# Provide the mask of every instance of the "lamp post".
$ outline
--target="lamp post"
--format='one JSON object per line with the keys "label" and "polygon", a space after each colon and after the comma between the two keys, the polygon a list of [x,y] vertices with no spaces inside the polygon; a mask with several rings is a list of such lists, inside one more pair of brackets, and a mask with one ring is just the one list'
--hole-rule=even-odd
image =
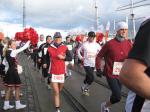
{"label": "lamp post", "polygon": [[133,34],[133,36],[134,38],[136,33],[135,28],[135,15],[134,17],[135,14],[133,12],[133,6],[134,8],[133,4],[133,0],[131,0],[131,12],[132,24],[133,33],[132,31]]}
{"label": "lamp post", "polygon": [[26,27],[26,11],[25,0],[23,0],[23,27],[22,25],[23,29]]}
{"label": "lamp post", "polygon": [[97,32],[98,29],[98,10],[97,1],[95,0],[95,19],[96,17],[95,22],[95,28]]}

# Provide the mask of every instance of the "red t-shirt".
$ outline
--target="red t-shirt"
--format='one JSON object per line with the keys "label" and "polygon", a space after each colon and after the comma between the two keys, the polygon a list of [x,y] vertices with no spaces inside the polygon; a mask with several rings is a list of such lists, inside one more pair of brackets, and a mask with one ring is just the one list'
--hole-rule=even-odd
{"label": "red t-shirt", "polygon": [[107,76],[106,77],[114,78],[118,78],[118,75],[113,75],[113,68],[114,62],[124,62],[124,61],[127,57],[130,50],[131,50],[132,46],[131,42],[130,42],[127,40],[125,40],[121,42],[119,41],[115,38],[109,41],[103,46],[101,50],[98,54],[96,60],[96,68],[99,69],[100,69],[101,61],[101,60],[104,56],[105,64],[103,73]]}

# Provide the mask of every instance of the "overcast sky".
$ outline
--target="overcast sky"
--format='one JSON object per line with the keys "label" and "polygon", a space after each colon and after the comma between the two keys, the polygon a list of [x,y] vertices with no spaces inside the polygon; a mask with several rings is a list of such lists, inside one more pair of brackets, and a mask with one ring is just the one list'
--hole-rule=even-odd
{"label": "overcast sky", "polygon": [[[36,27],[45,27],[55,29],[69,29],[77,27],[88,28],[89,28],[93,27],[95,19],[95,14],[94,1],[96,0],[25,0],[26,2],[26,24]],[[99,20],[100,24],[106,25],[107,21],[110,21],[112,27],[113,21],[115,18],[117,22],[122,19],[126,20],[124,19],[126,18],[124,17],[129,16],[130,19],[130,10],[122,11],[116,11],[117,8],[124,5],[130,4],[131,0],[97,0],[98,8],[98,13],[100,18]],[[7,22],[17,24],[22,24],[22,14],[23,0],[0,0],[0,22]],[[150,15],[150,5],[145,7],[136,8],[134,11],[136,17],[141,17]],[[142,3],[144,4],[148,3],[150,4],[150,0],[144,0],[146,1]],[[140,1],[142,0],[134,0],[134,2]]]}

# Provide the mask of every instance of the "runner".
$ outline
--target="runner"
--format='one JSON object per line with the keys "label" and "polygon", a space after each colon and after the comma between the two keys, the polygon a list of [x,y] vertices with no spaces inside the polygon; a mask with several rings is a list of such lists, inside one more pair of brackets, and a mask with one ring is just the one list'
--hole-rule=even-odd
{"label": "runner", "polygon": [[50,65],[50,58],[48,53],[47,52],[48,47],[49,47],[52,42],[52,38],[49,34],[47,37],[46,35],[46,43],[42,44],[39,49],[40,52],[42,52],[41,62],[42,64],[42,74],[45,80],[46,86],[47,84],[48,89],[51,89],[50,84],[51,76],[52,75],[48,74],[48,70]]}
{"label": "runner", "polygon": [[41,45],[45,44],[44,43],[44,35],[42,33],[39,38],[39,41],[37,45],[38,50],[37,51],[37,55],[36,53],[37,57],[37,65],[38,71],[39,71],[42,65],[41,59],[42,55],[42,52],[40,50]]}
{"label": "runner", "polygon": [[[95,60],[96,56],[100,50],[101,48],[99,44],[94,41],[95,37],[95,32],[91,31],[88,34],[88,40],[82,44],[80,48],[78,50],[78,55],[79,59],[83,61],[84,69],[86,73],[86,77],[85,78],[84,83],[81,88],[83,94],[87,95],[88,97],[89,95],[89,87],[92,83],[94,80],[94,73],[93,75],[95,64]],[[83,52],[83,56],[82,57],[81,52]]]}
{"label": "runner", "polygon": [[65,61],[71,61],[72,59],[71,55],[66,45],[62,44],[62,37],[60,33],[61,32],[56,32],[54,35],[54,43],[52,44],[51,45],[48,49],[49,54],[50,58],[50,61],[51,65],[49,70],[49,74],[52,74],[51,83],[54,93],[54,98],[56,110],[56,112],[60,112],[60,93],[63,88],[65,80]]}
{"label": "runner", "polygon": [[121,90],[122,86],[118,78],[119,78],[119,73],[121,68],[124,61],[127,57],[128,53],[130,50],[132,46],[130,42],[126,39],[128,35],[128,25],[124,22],[119,22],[117,25],[117,33],[114,39],[113,39],[109,41],[104,45],[99,53],[98,53],[96,61],[96,65],[97,71],[101,71],[101,69],[100,62],[101,62],[103,57],[104,57],[105,63],[104,70],[103,72],[106,77],[107,81],[112,93],[109,100],[101,104],[101,112],[109,112],[109,107],[113,104],[118,103],[121,99]]}
{"label": "runner", "polygon": [[[68,49],[70,52],[72,57],[74,57],[74,48],[73,44],[75,44],[71,41],[71,37],[70,36],[66,36],[66,41],[64,43],[68,48]],[[65,62],[66,68],[66,78],[72,75],[71,70],[70,70],[74,65],[74,59],[71,60],[73,61],[67,61]]]}

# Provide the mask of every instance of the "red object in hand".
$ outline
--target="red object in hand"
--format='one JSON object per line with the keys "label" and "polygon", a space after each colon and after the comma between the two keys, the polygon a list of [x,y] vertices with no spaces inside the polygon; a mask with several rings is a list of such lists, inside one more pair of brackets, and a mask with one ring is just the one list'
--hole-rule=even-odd
{"label": "red object in hand", "polygon": [[36,31],[32,28],[25,28],[23,32],[18,32],[15,34],[15,38],[16,40],[20,40],[24,42],[28,41],[29,39],[31,42],[31,44],[35,46],[37,44],[38,40],[38,35]]}

